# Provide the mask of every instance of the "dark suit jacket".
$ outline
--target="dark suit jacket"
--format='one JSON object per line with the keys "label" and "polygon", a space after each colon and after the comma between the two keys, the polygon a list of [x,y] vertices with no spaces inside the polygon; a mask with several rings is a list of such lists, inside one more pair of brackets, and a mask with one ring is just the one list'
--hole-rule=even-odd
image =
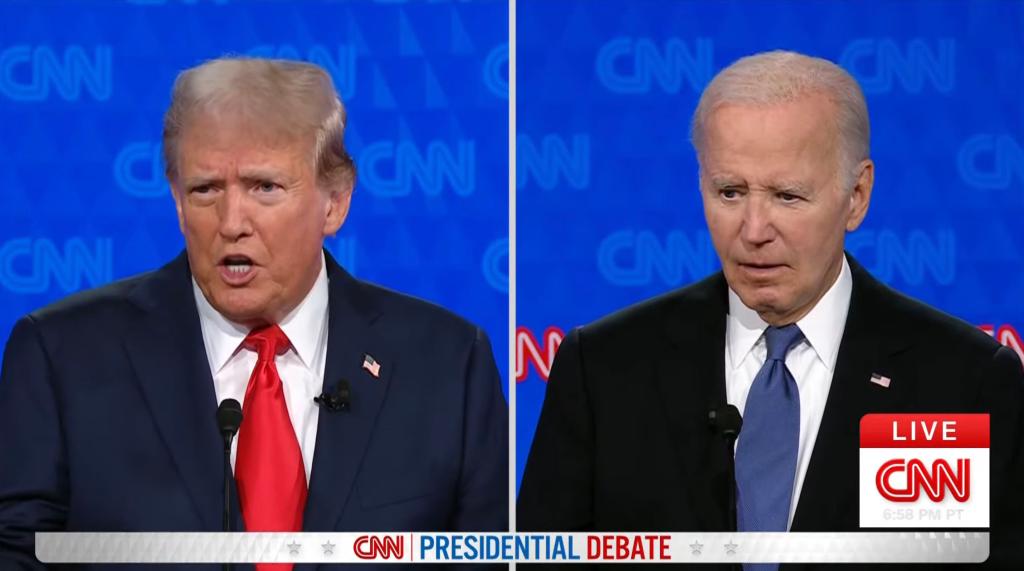
{"label": "dark suit jacket", "polygon": [[[159,270],[77,295],[24,317],[16,325],[7,345],[0,384],[0,569],[33,568],[33,531],[221,531],[223,498],[223,445],[215,421],[216,401],[185,254]],[[440,307],[354,279],[328,255],[329,315],[325,386],[347,379],[351,389],[351,409],[343,413],[321,410],[303,528],[308,531],[499,530],[507,529],[507,409],[489,343],[481,330]],[[366,352],[382,364],[379,380],[361,367]]]}
{"label": "dark suit jacket", "polygon": [[[734,528],[728,517],[728,448],[708,424],[708,411],[725,404],[724,348],[728,305],[725,278],[719,273],[699,283],[640,304],[573,331],[561,344],[552,368],[542,411],[522,481],[518,502],[517,525],[520,530],[727,531]],[[851,303],[827,402],[791,529],[795,531],[858,531],[859,419],[869,412],[991,412],[992,526],[1003,538],[993,537],[993,550],[1015,549],[1020,559],[1024,516],[1024,372],[1016,355],[976,328],[886,288],[850,258],[853,281]],[[868,381],[874,372],[893,379],[888,390]],[[1009,533],[1016,534],[1017,543],[1009,546],[1004,540]]]}

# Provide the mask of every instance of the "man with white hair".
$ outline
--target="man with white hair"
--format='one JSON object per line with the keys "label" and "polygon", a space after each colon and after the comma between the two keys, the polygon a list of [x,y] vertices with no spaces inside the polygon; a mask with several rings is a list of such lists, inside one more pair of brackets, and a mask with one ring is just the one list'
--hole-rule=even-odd
{"label": "man with white hair", "polygon": [[[0,568],[36,568],[33,531],[220,531],[226,468],[234,471],[234,530],[255,531],[500,530],[507,526],[507,410],[488,340],[482,330],[437,306],[352,278],[323,248],[323,239],[337,232],[347,217],[356,173],[343,143],[346,112],[325,70],[306,62],[224,57],[183,72],[177,79],[164,123],[165,162],[186,251],[158,270],[70,297],[19,320],[8,342],[0,385]],[[215,413],[226,398],[240,401],[244,417],[227,467]]]}
{"label": "man with white hair", "polygon": [[[858,531],[858,434],[861,416],[875,412],[985,412],[991,414],[993,558],[1008,562],[1014,556],[1003,539],[1021,533],[1024,493],[1024,375],[1016,354],[968,324],[897,293],[876,280],[843,250],[845,234],[858,228],[867,213],[874,179],[867,107],[857,82],[833,62],[778,50],[743,58],[721,71],[705,89],[692,120],[692,137],[700,167],[700,188],[706,220],[723,271],[695,284],[647,301],[572,331],[561,344],[549,378],[546,397],[521,485],[517,522],[522,530]],[[732,449],[709,421],[709,412],[720,414],[731,403],[744,417],[735,450],[735,494],[731,466]]]}

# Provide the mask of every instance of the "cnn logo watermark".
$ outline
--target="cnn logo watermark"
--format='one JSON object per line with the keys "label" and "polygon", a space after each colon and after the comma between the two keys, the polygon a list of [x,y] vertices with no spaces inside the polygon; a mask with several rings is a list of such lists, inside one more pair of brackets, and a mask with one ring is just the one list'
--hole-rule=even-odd
{"label": "cnn logo watermark", "polygon": [[964,528],[989,527],[989,416],[985,414],[869,414],[862,417],[860,437],[860,527],[865,528]]}

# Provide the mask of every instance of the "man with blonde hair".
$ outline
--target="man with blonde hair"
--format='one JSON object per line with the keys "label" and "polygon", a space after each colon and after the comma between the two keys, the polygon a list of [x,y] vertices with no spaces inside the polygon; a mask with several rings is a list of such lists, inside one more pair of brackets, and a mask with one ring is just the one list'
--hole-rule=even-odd
{"label": "man with blonde hair", "polygon": [[[0,387],[0,567],[39,567],[33,556],[33,531],[220,531],[222,518],[224,470],[233,470],[235,531],[501,530],[507,523],[507,411],[488,339],[480,329],[440,307],[352,278],[323,248],[324,237],[336,234],[348,214],[356,172],[343,143],[346,112],[326,71],[310,63],[225,57],[185,71],[177,78],[164,122],[164,159],[186,251],[158,270],[71,297],[25,316],[15,326],[6,350]],[[216,410],[227,399],[239,400],[244,416],[226,466]]]}
{"label": "man with blonde hair", "polygon": [[[828,60],[778,50],[746,57],[723,69],[707,86],[693,115],[692,136],[700,167],[699,182],[705,217],[723,271],[695,284],[647,301],[571,331],[561,345],[550,374],[545,401],[523,477],[518,503],[518,524],[523,530],[766,531],[858,531],[858,431],[861,417],[872,412],[986,412],[992,416],[992,558],[1004,562],[1014,558],[1008,538],[1021,532],[1024,492],[1024,373],[1015,353],[968,324],[887,288],[844,252],[845,235],[859,227],[868,210],[874,179],[867,107],[859,86],[849,74]],[[722,433],[740,428],[721,422],[731,404],[742,414],[742,428],[734,451]]]}

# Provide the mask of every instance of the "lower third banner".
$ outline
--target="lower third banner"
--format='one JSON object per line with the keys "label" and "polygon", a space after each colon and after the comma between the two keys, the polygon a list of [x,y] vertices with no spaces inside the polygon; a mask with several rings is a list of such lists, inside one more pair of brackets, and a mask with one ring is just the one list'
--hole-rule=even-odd
{"label": "lower third banner", "polygon": [[989,532],[903,532],[809,533],[375,533],[37,533],[36,538],[36,558],[45,563],[381,563],[477,563],[530,562],[553,563],[619,562],[642,563],[979,563],[989,555]]}

